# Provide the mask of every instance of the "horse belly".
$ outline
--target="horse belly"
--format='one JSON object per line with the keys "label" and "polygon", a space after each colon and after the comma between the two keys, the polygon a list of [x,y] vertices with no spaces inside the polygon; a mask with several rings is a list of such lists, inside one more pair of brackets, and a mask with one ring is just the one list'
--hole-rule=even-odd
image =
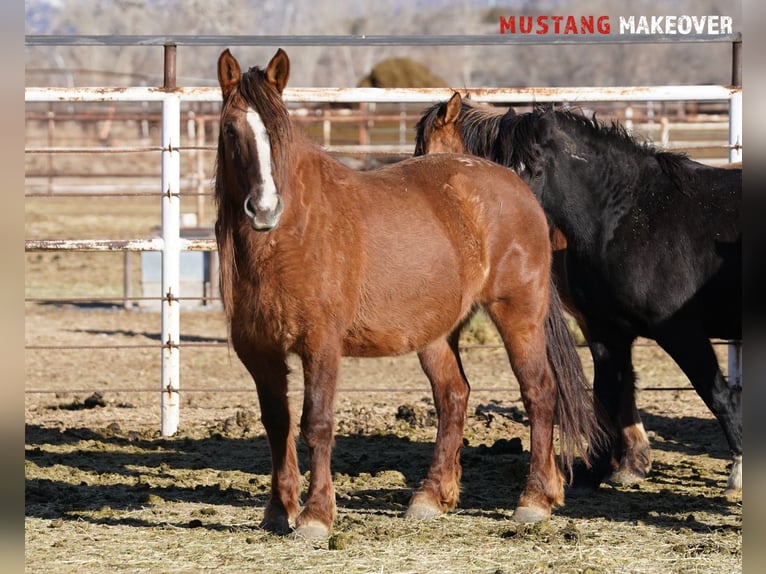
{"label": "horse belly", "polygon": [[742,339],[742,295],[741,266],[734,268],[724,266],[715,277],[714,276],[700,293],[700,305],[703,324],[707,336],[712,338],[733,339]]}
{"label": "horse belly", "polygon": [[468,289],[459,272],[457,262],[448,265],[446,261],[429,261],[430,266],[421,263],[414,266],[412,260],[403,260],[400,264],[378,269],[379,274],[369,277],[363,286],[359,307],[352,323],[344,336],[343,351],[346,356],[391,356],[419,350],[435,339],[445,336],[454,330],[461,320],[469,314],[473,305],[473,289]]}

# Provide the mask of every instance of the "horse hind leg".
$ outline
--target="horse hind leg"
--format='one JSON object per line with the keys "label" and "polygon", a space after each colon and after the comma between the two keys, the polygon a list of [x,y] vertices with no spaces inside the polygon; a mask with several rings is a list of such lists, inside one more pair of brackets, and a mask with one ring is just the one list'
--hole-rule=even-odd
{"label": "horse hind leg", "polygon": [[682,326],[667,326],[663,332],[656,337],[656,341],[673,359],[691,382],[697,393],[718,421],[724,433],[733,457],[732,468],[723,494],[728,497],[734,497],[741,494],[742,486],[742,422],[741,387],[730,386],[723,375],[709,339],[704,334],[701,329],[692,330]]}
{"label": "horse hind leg", "polygon": [[536,314],[530,314],[528,304],[514,304],[504,301],[489,305],[486,309],[498,330],[508,353],[512,369],[519,383],[523,403],[530,422],[530,465],[527,481],[513,514],[513,521],[530,523],[549,518],[553,507],[564,503],[564,477],[555,460],[553,445],[553,431],[557,390],[547,359],[545,334],[542,320],[535,320]]}
{"label": "horse hind leg", "polygon": [[421,365],[431,384],[438,420],[438,427],[433,459],[427,477],[413,496],[406,512],[406,518],[428,519],[456,507],[459,497],[461,473],[460,457],[466,413],[470,388],[461,364],[458,349],[459,330],[455,330],[447,339],[439,339],[418,353]]}

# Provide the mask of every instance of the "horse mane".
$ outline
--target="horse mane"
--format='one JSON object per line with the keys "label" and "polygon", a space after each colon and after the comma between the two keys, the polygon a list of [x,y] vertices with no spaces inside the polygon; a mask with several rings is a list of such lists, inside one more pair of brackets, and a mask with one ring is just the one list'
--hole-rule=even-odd
{"label": "horse mane", "polygon": [[[236,106],[251,106],[257,111],[269,134],[272,157],[273,174],[276,185],[283,190],[288,184],[290,158],[286,157],[293,134],[292,126],[287,109],[278,91],[268,81],[264,70],[257,67],[252,67],[242,75],[238,88],[222,104],[221,118],[225,117],[229,109]],[[226,191],[236,183],[227,180],[227,172],[223,165],[224,151],[223,134],[222,129],[219,133],[217,153],[215,163],[215,174],[214,193],[217,212],[216,231],[220,265],[219,281],[220,285],[220,293],[227,318],[227,324],[231,325],[231,314],[233,307],[233,286],[239,274],[236,263],[236,245],[234,232],[241,223],[241,205],[229,200]]]}
{"label": "horse mane", "polygon": [[558,125],[565,125],[580,133],[585,132],[597,139],[609,144],[611,149],[618,149],[638,158],[651,158],[656,161],[659,167],[673,182],[680,191],[685,187],[681,184],[696,176],[689,168],[690,159],[684,153],[661,150],[649,141],[640,141],[628,132],[627,128],[614,119],[608,123],[598,120],[595,113],[590,116],[571,110],[555,110],[549,106],[541,106],[528,113],[518,115],[511,119],[509,128],[500,134],[501,140],[498,144],[498,157],[494,160],[517,171],[526,167],[533,168],[541,159],[539,146],[544,135],[546,121],[552,113]]}
{"label": "horse mane", "polygon": [[[466,98],[461,98],[461,110],[457,120],[457,126],[462,138],[464,147],[468,153],[493,159],[496,154],[495,146],[503,129],[503,122],[516,115],[513,108],[504,109],[475,103]],[[435,123],[439,117],[443,116],[447,103],[441,102],[434,105],[424,111],[416,126],[417,134],[415,155],[424,155],[423,144],[431,135],[434,130]]]}
{"label": "horse mane", "polygon": [[[233,296],[232,286],[238,275],[238,270],[236,264],[235,250],[233,232],[238,218],[231,203],[223,200],[223,190],[227,187],[226,172],[223,168],[221,159],[224,153],[223,136],[219,132],[219,137],[215,165],[214,195],[217,213],[215,228],[220,266],[219,267],[219,290],[227,320],[227,325],[231,326]],[[228,102],[224,101],[223,106],[227,106]]]}

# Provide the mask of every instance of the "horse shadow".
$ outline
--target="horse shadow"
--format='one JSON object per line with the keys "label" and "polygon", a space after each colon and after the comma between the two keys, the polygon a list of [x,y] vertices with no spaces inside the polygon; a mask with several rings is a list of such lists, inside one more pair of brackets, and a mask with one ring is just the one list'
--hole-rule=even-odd
{"label": "horse shadow", "polygon": [[[234,437],[214,434],[200,438],[136,436],[86,428],[54,429],[26,424],[26,462],[41,468],[38,478],[26,478],[25,516],[53,520],[79,520],[98,524],[143,527],[157,526],[157,522],[109,512],[136,510],[150,505],[179,502],[261,509],[267,503],[271,471],[268,445],[265,436]],[[433,442],[412,440],[391,434],[337,436],[332,462],[338,508],[390,515],[403,515],[413,491],[425,476],[433,453]],[[731,503],[722,497],[708,497],[673,491],[673,484],[662,468],[647,480],[668,482],[659,492],[607,485],[591,495],[574,499],[554,513],[576,519],[606,517],[620,521],[641,521],[663,527],[707,528],[679,517],[698,511],[731,514]],[[463,469],[460,513],[508,520],[525,483],[530,452],[508,447],[509,440],[491,445],[464,446],[461,458]],[[182,520],[172,525],[182,528],[228,529],[232,526],[212,521]],[[46,468],[69,469],[69,475],[87,471],[86,479],[79,482],[46,477]],[[308,454],[301,441],[297,441],[300,469],[307,470]],[[247,473],[253,477],[248,481],[217,479],[230,473]],[[700,488],[717,486],[715,478],[695,476]],[[254,511],[252,527],[256,528],[260,517]],[[672,445],[688,448],[683,440]],[[89,477],[108,477],[103,481]],[[83,449],[71,448],[83,443]]]}

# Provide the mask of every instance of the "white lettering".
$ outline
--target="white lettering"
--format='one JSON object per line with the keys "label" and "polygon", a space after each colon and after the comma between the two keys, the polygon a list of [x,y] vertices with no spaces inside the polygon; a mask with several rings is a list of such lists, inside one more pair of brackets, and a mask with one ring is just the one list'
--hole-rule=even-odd
{"label": "white lettering", "polygon": [[669,34],[676,34],[676,16],[667,16],[666,19],[666,33]]}
{"label": "white lettering", "polygon": [[688,15],[683,15],[678,18],[678,32],[681,34],[690,34],[692,26],[691,19]]}
{"label": "white lettering", "polygon": [[623,34],[627,32],[631,34],[635,34],[635,20],[634,16],[631,16],[626,19],[621,15],[619,18],[620,31],[618,33]]}
{"label": "white lettering", "polygon": [[703,33],[707,17],[705,16],[698,17],[692,16],[692,20],[696,34],[701,34]]}
{"label": "white lettering", "polygon": [[733,20],[732,16],[708,15],[655,15],[649,16],[643,15],[619,16],[619,34],[625,34],[670,35],[681,34],[685,35],[692,34],[733,34]]}
{"label": "white lettering", "polygon": [[246,114],[247,121],[254,133],[255,142],[263,188],[261,195],[256,206],[258,209],[272,211],[276,209],[278,205],[278,195],[271,168],[271,155],[270,140],[266,129],[258,113],[250,107]]}
{"label": "white lettering", "polygon": [[708,16],[708,33],[713,34],[718,34],[719,32],[718,24],[719,24],[718,16]]}
{"label": "white lettering", "polygon": [[649,25],[646,16],[640,16],[636,28],[636,33],[639,34],[643,33],[644,34],[649,34]]}

